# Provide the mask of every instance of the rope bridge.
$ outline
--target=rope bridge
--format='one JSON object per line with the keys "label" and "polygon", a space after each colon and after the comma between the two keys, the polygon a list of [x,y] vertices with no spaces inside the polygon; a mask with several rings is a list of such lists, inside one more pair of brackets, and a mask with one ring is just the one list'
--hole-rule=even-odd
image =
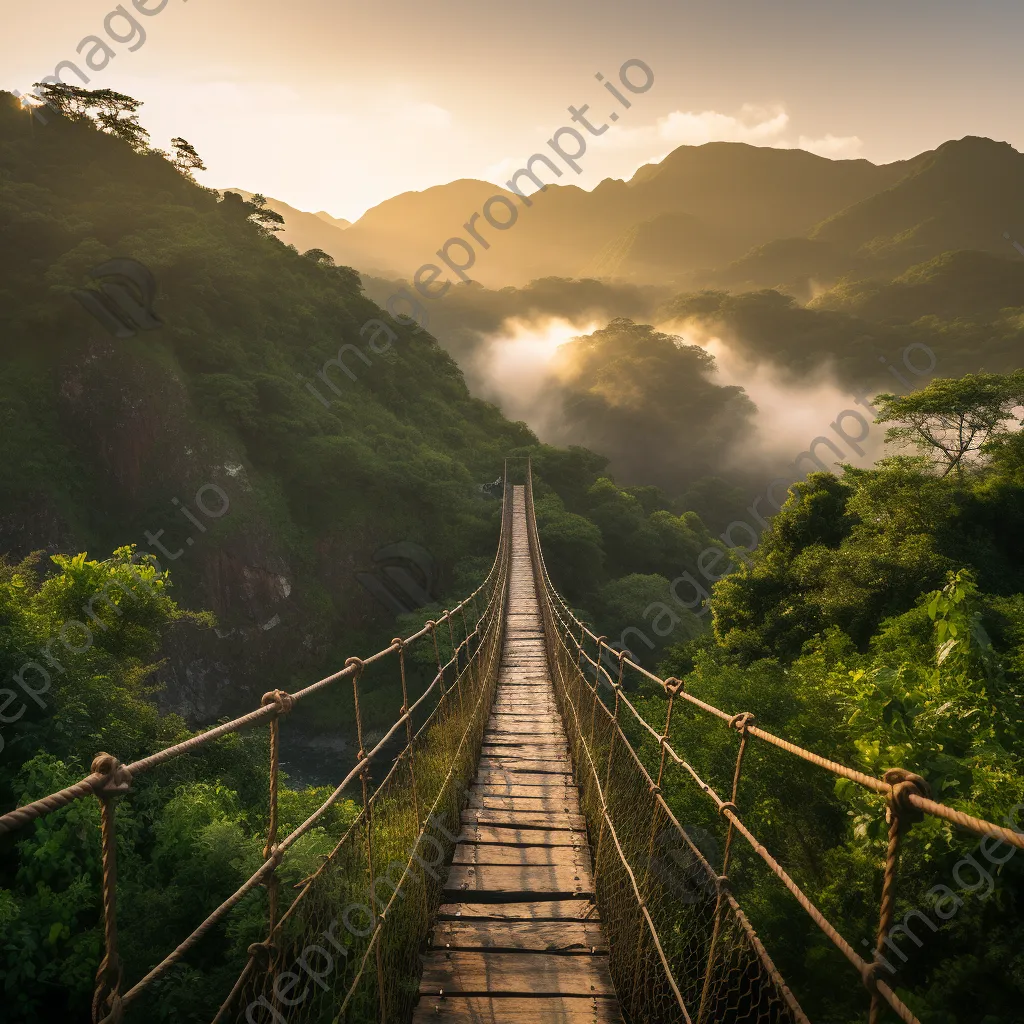
{"label": "rope bridge", "polygon": [[[256,710],[125,766],[108,752],[96,756],[90,774],[75,785],[0,816],[0,835],[80,801],[95,798],[101,807],[103,948],[91,1011],[94,1024],[141,1020],[152,1011],[168,971],[201,955],[203,939],[223,938],[235,914],[256,901],[263,912],[265,938],[249,946],[234,983],[208,1015],[212,1022],[314,1022],[505,1021],[785,1024],[808,1021],[728,882],[741,847],[762,863],[791,894],[794,905],[853,969],[835,985],[863,982],[865,1014],[871,1024],[892,1019],[918,1023],[881,974],[886,943],[894,924],[901,843],[909,826],[926,815],[1024,850],[1024,834],[964,814],[932,799],[925,779],[895,768],[879,779],[815,754],[756,726],[752,714],[731,714],[697,699],[676,679],[661,679],[632,662],[579,620],[554,588],[544,564],[533,507],[532,473],[528,464],[523,487],[512,488],[506,468],[501,534],[494,563],[484,583],[467,599],[412,635],[292,694],[271,690]],[[155,966],[127,973],[117,927],[117,807],[138,777],[228,735],[256,727],[266,728],[269,759],[269,814],[262,864]],[[745,823],[739,809],[744,766],[754,749],[770,749],[875,793],[888,833],[874,952],[861,957]],[[297,703],[350,690],[359,748],[355,765],[307,820],[282,836],[279,793],[282,724]],[[731,784],[724,799],[672,745],[672,721],[684,709],[724,728],[737,744]],[[682,825],[662,791],[682,783],[699,795],[726,834],[720,855],[712,856],[693,827]],[[291,887],[281,881],[302,862],[302,839],[337,822],[337,802],[354,794],[360,804],[316,869]],[[363,708],[371,681],[387,671],[401,688],[400,717],[370,745]],[[628,697],[628,672],[665,694],[662,728],[653,726]],[[425,652],[437,666],[431,683],[410,703],[411,661]],[[511,864],[519,870],[509,892],[495,892],[494,869]],[[463,928],[454,899],[477,908],[474,928]],[[503,972],[510,950],[519,955],[513,984]],[[514,664],[530,666],[524,675],[507,674]]]}

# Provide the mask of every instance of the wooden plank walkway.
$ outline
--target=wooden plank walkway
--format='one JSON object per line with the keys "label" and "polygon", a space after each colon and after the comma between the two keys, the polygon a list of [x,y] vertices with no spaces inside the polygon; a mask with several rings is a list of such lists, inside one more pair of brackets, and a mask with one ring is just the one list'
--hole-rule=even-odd
{"label": "wooden plank walkway", "polygon": [[528,547],[523,488],[516,486],[513,497],[512,561],[506,635],[496,696],[484,738],[482,755],[446,883],[444,898],[426,953],[414,1024],[442,1021],[468,1024],[622,1024],[608,968],[607,947],[594,902],[591,854],[572,776],[565,734],[557,711],[544,648],[543,628]]}

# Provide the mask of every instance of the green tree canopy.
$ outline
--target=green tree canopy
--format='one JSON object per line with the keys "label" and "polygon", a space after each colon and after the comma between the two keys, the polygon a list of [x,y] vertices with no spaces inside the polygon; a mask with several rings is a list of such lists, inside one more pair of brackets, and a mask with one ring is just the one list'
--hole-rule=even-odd
{"label": "green tree canopy", "polygon": [[886,441],[917,448],[944,477],[952,472],[959,476],[972,466],[997,436],[1007,432],[1009,424],[1016,419],[1013,411],[1024,403],[1024,370],[1007,374],[968,374],[958,379],[936,379],[921,389],[904,396],[885,394],[878,396],[880,411],[876,422],[897,424],[887,430]]}

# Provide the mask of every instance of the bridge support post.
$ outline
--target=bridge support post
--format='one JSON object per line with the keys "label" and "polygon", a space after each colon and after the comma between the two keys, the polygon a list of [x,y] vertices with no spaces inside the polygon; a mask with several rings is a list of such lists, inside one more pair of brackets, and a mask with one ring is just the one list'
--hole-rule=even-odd
{"label": "bridge support post", "polygon": [[[615,696],[611,737],[609,747],[605,781],[603,792],[606,800],[609,789],[617,736],[619,731],[619,719],[621,682],[623,667],[623,662],[620,656],[618,681],[613,686]],[[594,861],[595,878],[599,873],[600,859],[606,827],[606,816],[602,814],[601,823]],[[594,692],[596,696],[599,683],[595,678]]]}
{"label": "bridge support post", "polygon": [[891,769],[883,775],[883,780],[892,787],[886,801],[886,818],[888,826],[888,841],[874,962],[869,967],[865,979],[871,992],[869,1024],[879,1024],[882,1011],[882,1000],[873,979],[883,959],[883,949],[889,937],[895,915],[896,886],[901,840],[912,824],[923,819],[923,813],[912,807],[905,798],[912,793],[930,799],[931,793],[929,785],[922,777],[901,769]]}
{"label": "bridge support post", "polygon": [[383,921],[377,910],[373,847],[373,806],[369,786],[370,778],[365,746],[359,694],[359,685],[364,663],[358,658],[348,658],[345,665],[354,664],[356,669],[352,676],[354,705],[359,749],[356,761],[361,764],[360,779],[365,820],[369,901],[372,922],[371,941],[374,945],[376,967],[378,1006],[381,1024],[386,1024],[387,1014],[379,926]]}
{"label": "bridge support post", "polygon": [[102,872],[102,895],[105,951],[97,972],[92,1008],[93,1024],[120,1024],[123,1014],[121,987],[123,971],[119,955],[116,916],[117,868],[115,798],[129,791],[132,776],[112,754],[100,753],[94,758],[91,768],[93,773],[107,776],[94,791],[99,801],[101,810]]}
{"label": "bridge support post", "polygon": [[[695,1024],[704,1024],[708,1010],[708,998],[710,993],[718,941],[722,927],[724,898],[728,883],[728,874],[731,858],[731,847],[734,834],[734,825],[730,818],[728,822],[721,874],[718,880],[713,929],[699,1007]],[[744,757],[748,741],[748,729],[755,716],[750,713],[743,713],[733,716],[729,723],[730,728],[736,728],[740,734],[740,742],[734,772],[731,799],[719,808],[720,814],[724,817],[727,808],[735,812]]]}

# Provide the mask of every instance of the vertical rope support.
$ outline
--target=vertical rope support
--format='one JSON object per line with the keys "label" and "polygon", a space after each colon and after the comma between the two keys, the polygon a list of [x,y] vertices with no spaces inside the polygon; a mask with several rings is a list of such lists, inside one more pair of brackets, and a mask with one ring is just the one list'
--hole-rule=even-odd
{"label": "vertical rope support", "polygon": [[883,775],[883,780],[892,787],[886,802],[886,818],[888,825],[887,848],[874,962],[868,966],[863,980],[871,993],[869,1024],[879,1024],[883,1007],[882,999],[874,983],[883,955],[883,949],[894,921],[899,857],[902,837],[912,824],[923,819],[923,813],[912,807],[905,799],[911,792],[926,798],[931,798],[930,787],[922,777],[901,769],[891,769]]}
{"label": "vertical rope support", "polygon": [[719,811],[728,823],[724,849],[721,874],[717,880],[717,890],[713,929],[697,1018],[697,1024],[703,1024],[707,1010],[718,940],[721,931],[724,905],[724,896],[728,887],[728,874],[731,858],[731,849],[734,832],[733,822],[725,813],[726,809],[737,812],[737,800],[743,762],[748,740],[748,729],[755,716],[745,711],[730,718],[729,727],[737,729],[740,733],[740,742],[736,760],[730,801],[723,804]]}
{"label": "vertical rope support", "polygon": [[274,865],[266,884],[268,892],[268,912],[269,924],[266,945],[270,960],[270,973],[274,973],[275,966],[272,954],[274,937],[278,924],[279,880],[277,874],[277,868],[280,861],[276,847],[279,816],[278,791],[279,787],[280,741],[280,716],[289,712],[293,703],[290,695],[278,689],[264,694],[260,706],[276,705],[277,712],[269,723],[269,815],[267,839],[263,853],[264,860],[274,858]]}
{"label": "vertical rope support", "polygon": [[[375,876],[373,858],[373,809],[369,788],[370,777],[367,764],[362,766],[360,777],[363,805],[365,816],[368,879],[370,896],[369,901],[373,924],[371,934],[375,949],[378,1000],[381,1024],[386,1024],[387,1018],[381,944],[378,932],[383,920],[378,913],[376,901]],[[346,667],[351,664],[357,666],[353,675],[353,694],[359,749],[357,757],[358,762],[363,762],[366,756],[359,692],[359,685],[364,665],[360,658],[349,658],[346,662]]]}
{"label": "vertical rope support", "polygon": [[474,672],[474,658],[471,648],[470,631],[468,627],[465,610],[464,602],[459,608],[463,625],[465,638],[465,650],[466,668],[469,676],[469,680],[472,691],[475,692],[477,688],[477,673]]}
{"label": "vertical rope support", "polygon": [[119,955],[116,916],[117,865],[116,854],[116,820],[114,800],[128,791],[131,784],[131,775],[118,759],[107,753],[99,753],[92,762],[91,771],[107,776],[95,790],[101,809],[102,875],[102,896],[105,952],[97,971],[92,1008],[93,1024],[120,1024],[124,1013],[121,994],[123,970]]}
{"label": "vertical rope support", "polygon": [[[419,807],[419,797],[415,771],[414,742],[414,733],[409,705],[405,657],[405,642],[403,638],[397,637],[392,640],[392,644],[398,646],[401,686],[403,704],[401,710],[401,714],[406,717],[406,750],[408,754],[410,781],[412,793],[412,800],[416,826],[415,832],[419,834],[421,827]],[[424,912],[429,922],[429,911],[427,887],[424,882],[423,891]]]}
{"label": "vertical rope support", "polygon": [[392,645],[398,645],[402,697],[403,701],[401,714],[406,717],[406,734],[413,805],[416,823],[416,831],[419,832],[421,824],[419,811],[418,796],[415,774],[414,755],[414,733],[409,705],[405,657],[405,642],[400,636],[392,640]]}
{"label": "vertical rope support", "polygon": [[464,718],[465,710],[460,667],[458,654],[454,636],[451,612],[445,609],[443,617],[447,619],[452,657],[454,664],[455,679],[459,698],[460,714]]}
{"label": "vertical rope support", "polygon": [[443,669],[436,633],[436,622],[433,620],[429,620],[424,624],[429,628],[434,648],[437,666],[441,696],[442,700],[446,695],[445,684]]}
{"label": "vertical rope support", "polygon": [[[599,669],[603,645],[606,639],[605,635],[597,638],[597,651],[596,662],[599,668],[595,672],[595,679],[593,689],[593,699],[590,727],[589,743],[592,749],[594,745],[596,721],[596,708],[599,697],[599,688],[600,684]],[[580,674],[585,680],[585,674],[581,670]]]}
{"label": "vertical rope support", "polygon": [[656,786],[660,789],[663,779],[672,719],[675,698],[683,688],[683,682],[673,676],[665,680],[666,691],[669,697],[665,725],[660,744],[660,763]]}
{"label": "vertical rope support", "polygon": [[218,1024],[225,1019],[232,1005],[257,964],[273,977],[276,972],[276,962],[273,955],[275,934],[280,924],[278,917],[279,880],[276,872],[281,859],[276,847],[279,818],[278,790],[279,786],[280,740],[280,716],[291,712],[294,702],[290,694],[278,688],[263,695],[260,706],[277,705],[277,714],[270,720],[269,733],[269,810],[267,839],[263,852],[264,861],[274,858],[273,869],[269,878],[264,884],[268,892],[268,930],[266,940],[249,945],[247,962],[227,997],[221,1005],[211,1024]]}
{"label": "vertical rope support", "polygon": [[[608,800],[608,788],[610,780],[616,738],[619,728],[620,690],[621,685],[617,683],[614,687],[615,693],[615,699],[613,715],[613,724],[609,746],[607,767],[604,791],[601,795],[606,808]],[[600,864],[600,858],[606,826],[606,817],[602,814],[597,847],[594,860],[595,868],[595,886],[597,881],[596,875]]]}
{"label": "vertical rope support", "polygon": [[[670,733],[674,701],[683,684],[673,676],[665,680],[666,688],[669,697],[665,725],[660,742],[660,762],[657,781],[651,785],[652,809],[647,858],[639,885],[640,894],[644,900],[649,899],[648,886],[654,853],[654,845],[659,817],[657,811],[667,754],[667,744]],[[637,938],[634,972],[639,968],[644,932],[642,921]],[[638,979],[634,989],[632,1003],[635,1013],[635,1006],[640,997],[643,986],[642,979]],[[620,681],[623,660],[626,655],[626,651],[620,651]]]}

